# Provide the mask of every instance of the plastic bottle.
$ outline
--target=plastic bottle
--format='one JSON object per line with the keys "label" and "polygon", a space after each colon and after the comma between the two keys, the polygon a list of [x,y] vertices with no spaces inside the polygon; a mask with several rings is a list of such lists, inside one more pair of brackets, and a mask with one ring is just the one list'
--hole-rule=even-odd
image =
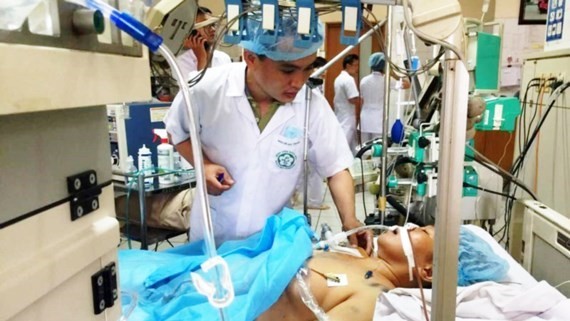
{"label": "plastic bottle", "polygon": [[174,152],[173,155],[173,170],[175,170],[177,172],[173,174],[173,183],[179,183],[182,179],[182,173],[180,172],[182,168],[181,165],[181,158],[178,152]]}
{"label": "plastic bottle", "polygon": [[[164,172],[173,170],[174,164],[174,147],[168,143],[168,135],[165,129],[154,129],[155,139],[160,137],[161,144],[157,146],[157,158],[159,174]],[[159,184],[164,185],[169,185],[173,184],[173,179],[174,179],[172,174],[158,176]]]}
{"label": "plastic bottle", "polygon": [[392,127],[391,132],[391,139],[398,144],[402,142],[404,138],[405,134],[405,130],[403,122],[401,121],[401,117],[402,95],[403,87],[401,79],[399,80],[397,85],[398,91],[397,112],[396,119]]}
{"label": "plastic bottle", "polygon": [[[151,156],[152,154],[150,150],[143,143],[143,145],[138,151],[138,167],[141,172],[142,170],[144,175],[148,175],[152,174],[152,168],[153,168]],[[149,177],[144,180],[145,185],[152,185],[154,180],[154,178],[153,177]]]}
{"label": "plastic bottle", "polygon": [[[127,166],[125,172],[129,174],[133,174],[137,173],[137,168],[134,164],[134,160],[132,156],[130,154],[127,159]],[[126,177],[126,182],[129,186],[132,184],[136,184],[137,180],[137,178],[135,177]]]}
{"label": "plastic bottle", "polygon": [[[173,170],[174,166],[173,165],[174,161],[173,156],[174,150],[173,146],[168,143],[168,138],[161,138],[161,144],[157,148],[157,154],[159,173],[162,173],[166,171]],[[159,176],[158,175],[159,184],[166,185],[173,184],[173,174],[168,174]]]}

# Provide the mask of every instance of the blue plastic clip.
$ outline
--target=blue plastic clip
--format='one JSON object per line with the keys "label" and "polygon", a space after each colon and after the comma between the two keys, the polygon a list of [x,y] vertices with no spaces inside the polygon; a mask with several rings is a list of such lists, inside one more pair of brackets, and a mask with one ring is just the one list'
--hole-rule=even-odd
{"label": "blue plastic clip", "polygon": [[412,56],[411,59],[411,67],[410,69],[414,71],[418,70],[420,65],[420,61],[418,56]]}
{"label": "blue plastic clip", "polygon": [[[357,45],[360,34],[362,23],[362,12],[361,5],[359,0],[341,0],[342,10],[342,22],[340,42],[345,45]],[[355,9],[357,13],[356,21],[355,30],[354,36],[349,36],[345,35],[345,25],[346,21],[345,20],[347,12],[346,13],[347,9],[351,10]]]}
{"label": "blue plastic clip", "polygon": [[261,35],[259,39],[260,43],[268,45],[276,44],[278,35],[280,23],[279,22],[280,19],[279,14],[279,7],[278,0],[260,0],[262,16],[262,23],[261,27],[263,27],[265,18],[263,16],[265,11],[264,8],[266,6],[273,6],[273,19],[274,17],[273,25],[273,30],[269,30],[263,29]]}
{"label": "blue plastic clip", "polygon": [[[224,42],[230,44],[239,44],[243,40],[247,40],[248,38],[247,34],[245,31],[247,25],[245,16],[241,16],[243,12],[243,6],[241,0],[225,0],[226,8],[226,12],[229,13],[236,10],[230,10],[230,8],[239,8],[237,13],[240,17],[237,22],[233,22],[238,24],[238,30],[229,30],[224,36]],[[228,16],[228,19],[232,18]]]}
{"label": "blue plastic clip", "polygon": [[297,8],[297,14],[298,22],[301,23],[299,15],[303,8],[310,10],[310,21],[309,34],[298,34],[294,42],[294,46],[300,48],[309,48],[312,42],[319,42],[318,27],[318,22],[317,15],[315,9],[315,5],[314,0],[299,0],[296,2]]}

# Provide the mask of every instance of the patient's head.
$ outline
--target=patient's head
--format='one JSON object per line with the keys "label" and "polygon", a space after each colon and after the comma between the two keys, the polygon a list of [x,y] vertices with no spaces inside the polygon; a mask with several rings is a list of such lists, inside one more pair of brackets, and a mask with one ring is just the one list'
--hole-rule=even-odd
{"label": "patient's head", "polygon": [[[484,281],[499,281],[504,278],[508,270],[508,264],[506,260],[494,253],[490,245],[462,225],[460,232],[458,263],[458,286],[464,286]],[[382,234],[378,237],[378,257],[387,263],[394,274],[400,282],[400,286],[417,286],[417,281],[409,282],[408,261],[404,253],[401,236],[402,231],[400,229]],[[413,277],[419,277],[425,286],[430,286],[432,280],[433,266],[434,227],[432,226],[410,228],[408,231],[411,245],[413,249],[416,271]]]}
{"label": "patient's head", "polygon": [[[378,257],[388,264],[392,272],[397,279],[398,286],[407,287],[416,285],[418,281],[409,282],[409,276],[408,261],[404,253],[401,233],[406,233],[401,228],[380,235],[377,240],[378,246]],[[434,226],[427,226],[425,227],[416,227],[408,229],[409,238],[413,251],[416,270],[423,282],[431,282],[433,260]]]}

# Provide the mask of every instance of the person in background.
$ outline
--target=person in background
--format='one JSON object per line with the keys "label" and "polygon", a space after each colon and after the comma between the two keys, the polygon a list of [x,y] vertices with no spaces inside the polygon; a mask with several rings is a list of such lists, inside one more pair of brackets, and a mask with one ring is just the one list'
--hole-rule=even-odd
{"label": "person in background", "polygon": [[[383,52],[377,52],[372,54],[369,58],[368,64],[373,72],[361,79],[360,86],[362,108],[360,116],[360,127],[362,142],[365,142],[382,135],[383,131],[383,126],[385,70],[385,58]],[[409,88],[410,84],[408,80],[402,78],[401,83],[403,89]],[[398,83],[398,79],[391,82],[391,89],[395,89]]]}
{"label": "person in background", "polygon": [[[235,63],[223,68],[214,68],[204,75],[203,79],[191,88],[191,100],[203,150],[205,175],[216,243],[234,239],[242,239],[262,229],[267,218],[288,205],[303,171],[303,134],[305,114],[305,84],[312,72],[317,51],[323,41],[323,32],[321,24],[316,39],[309,48],[297,48],[291,44],[297,35],[297,23],[293,17],[285,17],[280,20],[281,32],[273,45],[266,45],[261,40],[263,33],[260,20],[247,19],[251,38],[241,42],[244,63]],[[313,90],[308,130],[309,144],[308,149],[309,162],[319,175],[326,178],[344,230],[348,230],[364,225],[356,218],[354,184],[349,169],[353,162],[353,157],[340,126],[325,98],[317,90]],[[172,142],[183,157],[193,164],[187,107],[178,93],[164,120]],[[190,241],[203,239],[203,217],[199,202],[194,202],[191,216]],[[369,253],[372,249],[372,235],[368,230],[351,236],[350,243],[360,245]]]}
{"label": "person in background", "polygon": [[199,7],[197,13],[195,21],[194,29],[184,42],[183,47],[186,50],[177,56],[177,62],[183,74],[186,78],[185,81],[188,81],[190,73],[196,71],[204,69],[207,65],[209,53],[214,50],[211,65],[213,67],[231,63],[231,58],[226,53],[214,49],[214,40],[216,35],[216,31],[215,24],[219,19],[212,16],[211,10],[205,7]]}
{"label": "person in background", "polygon": [[[314,64],[313,65],[314,71],[316,71],[322,67],[324,67],[328,62],[328,60],[322,57],[318,56],[315,60]],[[323,80],[323,83],[319,85],[317,87],[320,93],[324,95],[324,80],[326,75],[326,71],[319,76],[319,78]]]}
{"label": "person in background", "polygon": [[360,108],[360,96],[355,78],[358,74],[359,66],[359,57],[355,54],[350,54],[343,59],[343,70],[337,77],[334,82],[334,110],[339,122],[341,125],[352,153],[355,153],[355,148],[357,143],[356,136],[356,130],[359,124]]}

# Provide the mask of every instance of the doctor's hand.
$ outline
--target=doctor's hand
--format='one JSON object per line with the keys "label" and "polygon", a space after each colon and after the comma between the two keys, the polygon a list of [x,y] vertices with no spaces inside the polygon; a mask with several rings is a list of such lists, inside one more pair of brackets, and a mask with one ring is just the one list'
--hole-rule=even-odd
{"label": "doctor's hand", "polygon": [[215,164],[209,163],[211,164],[204,164],[204,169],[207,188],[208,194],[216,196],[221,195],[225,191],[230,189],[233,185],[234,181],[227,170],[222,166]]}
{"label": "doctor's hand", "polygon": [[[364,230],[352,235],[348,238],[351,245],[357,246],[363,249],[369,255],[371,255],[373,248],[373,235],[371,230]],[[343,231],[348,231],[355,228],[359,227],[364,225],[360,221],[354,220],[355,221],[345,222],[342,227]]]}

